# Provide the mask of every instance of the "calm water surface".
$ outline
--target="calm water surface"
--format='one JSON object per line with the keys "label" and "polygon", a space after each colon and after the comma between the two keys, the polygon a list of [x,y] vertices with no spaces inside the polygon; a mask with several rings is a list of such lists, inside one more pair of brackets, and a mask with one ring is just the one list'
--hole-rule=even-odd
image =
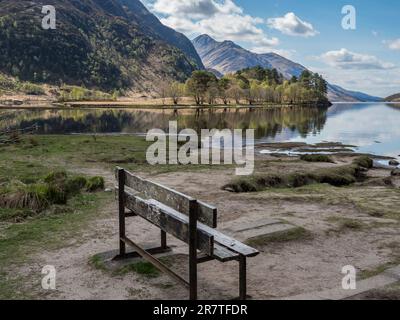
{"label": "calm water surface", "polygon": [[400,158],[400,106],[382,103],[368,103],[363,104],[334,104],[331,108],[322,110],[318,109],[297,107],[247,111],[243,110],[213,111],[205,111],[199,115],[189,111],[179,111],[177,115],[172,111],[150,111],[123,109],[36,110],[0,110],[0,131],[9,128],[25,128],[37,123],[40,127],[38,134],[75,134],[82,133],[91,134],[95,133],[120,134],[145,134],[149,129],[158,128],[167,131],[169,120],[177,120],[180,128],[190,128],[198,130],[205,128],[255,129],[257,142],[277,142],[296,141],[310,143],[327,142],[339,142],[358,146],[357,151]]}

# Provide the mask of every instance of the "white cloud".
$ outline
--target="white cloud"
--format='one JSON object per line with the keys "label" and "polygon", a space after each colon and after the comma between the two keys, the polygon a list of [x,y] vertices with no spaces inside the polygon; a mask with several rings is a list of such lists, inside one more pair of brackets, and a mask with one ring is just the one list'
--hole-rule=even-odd
{"label": "white cloud", "polygon": [[294,36],[311,37],[320,33],[316,30],[315,30],[312,24],[302,20],[298,17],[292,12],[288,12],[285,16],[276,18],[271,18],[267,20],[268,27],[278,30],[284,34]]}
{"label": "white cloud", "polygon": [[394,64],[386,62],[380,60],[376,57],[371,55],[355,53],[348,50],[344,48],[336,51],[330,51],[323,54],[318,58],[329,65],[335,67],[342,69],[370,70],[381,70],[392,69],[396,67]]}
{"label": "white cloud", "polygon": [[150,9],[161,17],[161,22],[166,25],[189,36],[193,36],[205,33],[219,41],[228,40],[251,43],[255,47],[262,49],[264,51],[271,51],[271,48],[279,44],[279,39],[275,37],[269,37],[259,25],[266,23],[264,19],[245,14],[242,8],[237,5],[231,0],[156,0],[147,3]]}
{"label": "white cloud", "polygon": [[392,94],[399,92],[400,84],[400,75],[397,69],[393,69],[385,70],[381,69],[365,70],[350,69],[346,70],[328,66],[329,67],[319,68],[315,67],[311,68],[312,71],[320,73],[330,83],[339,85],[349,90],[359,91],[381,97],[386,97]]}
{"label": "white cloud", "polygon": [[388,45],[389,49],[394,50],[400,50],[400,38],[395,40],[390,41],[386,41],[384,42]]}

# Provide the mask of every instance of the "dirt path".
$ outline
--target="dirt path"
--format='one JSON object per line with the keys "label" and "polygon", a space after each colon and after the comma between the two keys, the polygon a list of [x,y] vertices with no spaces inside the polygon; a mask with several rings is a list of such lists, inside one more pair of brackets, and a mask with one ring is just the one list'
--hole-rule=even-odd
{"label": "dirt path", "polygon": [[[396,221],[371,217],[354,206],[340,201],[335,204],[299,196],[294,197],[271,193],[235,194],[220,190],[222,186],[231,179],[232,170],[217,170],[213,172],[183,172],[163,174],[151,178],[156,181],[217,206],[219,210],[219,229],[225,229],[241,223],[245,220],[253,220],[261,218],[280,218],[310,231],[313,237],[284,243],[273,243],[260,247],[261,254],[257,257],[249,260],[248,275],[248,290],[255,299],[280,298],[325,290],[341,286],[342,278],[341,270],[344,265],[355,265],[359,270],[372,269],[392,260],[392,250],[386,244],[400,241],[400,237]],[[44,294],[39,287],[40,270],[45,265],[55,265],[57,272],[57,290],[46,294],[45,297],[56,299],[187,299],[187,291],[164,275],[150,279],[132,272],[124,275],[114,276],[101,270],[96,270],[88,261],[95,254],[115,249],[118,245],[118,228],[116,203],[112,202],[102,209],[97,220],[84,231],[78,241],[71,241],[61,250],[50,252],[43,252],[35,258],[35,264],[24,267],[22,271],[32,275],[32,286],[39,295]],[[199,266],[199,297],[205,299],[228,299],[237,296],[237,264],[234,262],[223,264],[216,262],[210,262]],[[160,232],[139,218],[132,218],[127,225],[128,233],[141,244],[154,244]],[[339,232],[333,232],[335,225],[326,219],[335,216],[356,218],[367,223],[379,224],[379,227],[362,230],[346,230]],[[187,246],[169,237],[169,242],[180,255],[173,265],[181,274],[185,273]],[[100,168],[78,169],[90,175],[101,175],[105,177],[108,188],[114,185],[113,173]]]}

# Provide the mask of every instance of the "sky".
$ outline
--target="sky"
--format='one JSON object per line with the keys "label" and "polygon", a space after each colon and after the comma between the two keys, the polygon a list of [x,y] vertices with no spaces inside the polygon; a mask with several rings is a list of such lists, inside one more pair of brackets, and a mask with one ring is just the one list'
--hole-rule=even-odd
{"label": "sky", "polygon": [[[351,90],[360,91],[373,95],[383,97],[400,92],[400,0],[349,0],[345,1],[337,0],[326,1],[314,0],[142,0],[147,7],[151,11],[165,24],[183,33],[191,39],[205,33],[219,41],[232,40],[245,48],[258,53],[275,52],[303,65],[315,72],[319,72],[330,82]],[[351,5],[354,13],[343,7]],[[345,18],[345,29],[342,22]]]}

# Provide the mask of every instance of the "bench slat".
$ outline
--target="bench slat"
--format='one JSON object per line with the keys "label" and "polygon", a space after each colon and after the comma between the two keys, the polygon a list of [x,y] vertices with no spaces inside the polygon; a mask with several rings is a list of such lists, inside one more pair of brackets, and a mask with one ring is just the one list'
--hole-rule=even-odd
{"label": "bench slat", "polygon": [[[149,199],[154,199],[188,216],[189,214],[189,202],[195,199],[181,193],[153,182],[140,178],[125,170],[126,178],[125,185],[139,192]],[[216,208],[198,200],[198,220],[211,228],[217,228],[217,208]],[[121,168],[117,168],[116,173],[116,177],[118,174],[118,170]]]}
{"label": "bench slat", "polygon": [[237,253],[235,253],[222,246],[218,244],[214,243],[214,250],[213,257],[219,261],[222,262],[226,262],[234,260],[236,260],[239,258],[239,254]]}
{"label": "bench slat", "polygon": [[[214,238],[214,249],[216,244],[218,244],[229,249],[230,250],[247,257],[253,257],[258,255],[259,251],[240,242],[230,237],[223,234],[215,229],[209,227],[199,222],[198,223],[198,229],[204,232],[213,236]],[[172,209],[160,202],[155,200],[149,200],[149,202],[162,209],[166,211],[169,210],[169,213],[173,215],[178,219],[184,221],[188,224],[188,217]]]}
{"label": "bench slat", "polygon": [[[132,211],[164,231],[174,236],[185,243],[189,243],[189,221],[188,217],[182,214],[177,214],[177,211],[154,200],[145,200],[125,190],[125,206]],[[213,255],[214,249],[214,241],[213,236],[206,231],[198,228],[198,249],[203,252],[211,256]]]}
{"label": "bench slat", "polygon": [[258,255],[259,251],[228,236],[220,232],[205,225],[203,225],[199,228],[210,234],[214,236],[214,242],[219,244],[231,250],[247,257],[254,257]]}

